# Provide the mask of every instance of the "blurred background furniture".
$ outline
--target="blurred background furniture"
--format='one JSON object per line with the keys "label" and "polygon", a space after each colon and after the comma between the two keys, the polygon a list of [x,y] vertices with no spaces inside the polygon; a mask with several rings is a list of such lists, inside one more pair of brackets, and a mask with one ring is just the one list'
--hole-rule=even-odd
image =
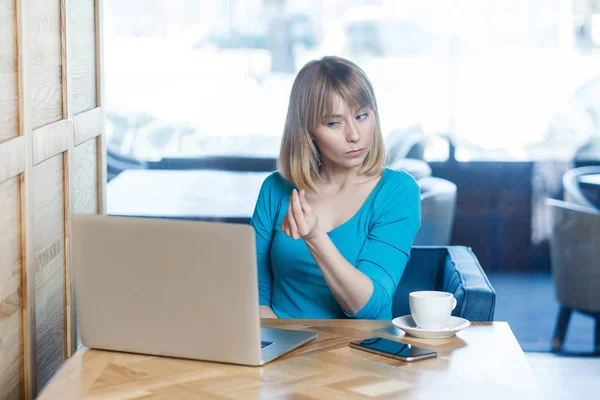
{"label": "blurred background furniture", "polygon": [[165,170],[131,169],[122,172],[107,185],[107,214],[112,215],[138,217],[170,218],[192,220],[204,220],[243,223],[249,223],[262,183],[271,172],[224,171],[208,170]]}
{"label": "blurred background furniture", "polygon": [[596,209],[600,206],[600,185],[594,185],[594,181],[585,179],[589,176],[592,175],[600,174],[600,166],[587,166],[583,167],[575,168],[569,170],[564,174],[562,179],[564,191],[564,200],[567,202],[585,207],[588,207]]}
{"label": "blurred background furniture", "polygon": [[442,246],[420,247],[412,247],[410,258],[394,296],[392,314],[394,318],[410,314],[409,303],[409,293],[413,291],[428,290],[437,290],[453,293],[458,303],[451,315],[465,318],[471,321],[492,321],[494,317],[496,294],[477,258],[470,248],[462,246]]}
{"label": "blurred background furniture", "polygon": [[579,183],[583,186],[600,186],[600,173],[596,173],[598,174],[593,174],[581,176],[579,179]]}
{"label": "blurred background furniture", "polygon": [[586,199],[590,201],[596,209],[600,209],[600,172],[597,173],[582,175],[578,179],[582,194],[584,195]]}
{"label": "blurred background furniture", "polygon": [[424,158],[424,152],[427,138],[420,126],[416,125],[411,127],[396,129],[391,132],[385,139],[385,144],[387,155],[388,165],[399,159],[409,158],[423,160]]}
{"label": "blurred background furniture", "polygon": [[213,156],[207,155],[199,157],[164,157],[157,161],[147,161],[147,168],[157,170],[211,170],[241,172],[271,172],[277,169],[277,158],[238,156],[230,155],[220,156]]}
{"label": "blurred background furniture", "polygon": [[148,162],[144,161],[140,161],[127,156],[120,153],[118,148],[113,145],[107,144],[107,149],[106,153],[107,161],[107,182],[109,182],[125,170],[132,169],[143,169],[148,167]]}
{"label": "blurred background furniture", "polygon": [[457,191],[457,186],[448,180],[435,177],[425,177],[418,180],[421,191],[421,225],[414,242],[414,246],[446,246],[450,244],[451,237],[456,205]]}
{"label": "blurred background furniture", "polygon": [[595,318],[595,328],[594,345],[595,353],[600,353],[600,211],[554,199],[547,199],[546,203],[549,211],[551,230],[550,245],[552,274],[554,278],[556,296],[560,304],[560,308],[556,324],[552,347],[553,351],[560,351],[565,336],[572,311],[575,310]]}
{"label": "blurred background furniture", "polygon": [[431,176],[432,171],[428,163],[422,160],[407,158],[400,158],[395,160],[391,163],[388,163],[387,167],[394,170],[401,170],[405,171],[411,175],[417,180],[426,177]]}

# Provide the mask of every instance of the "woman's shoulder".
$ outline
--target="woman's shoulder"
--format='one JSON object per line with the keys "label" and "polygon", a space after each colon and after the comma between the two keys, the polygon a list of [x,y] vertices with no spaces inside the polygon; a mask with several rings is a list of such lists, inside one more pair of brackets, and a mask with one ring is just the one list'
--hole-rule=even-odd
{"label": "woman's shoulder", "polygon": [[403,209],[407,207],[411,208],[420,203],[420,189],[418,184],[412,175],[404,171],[398,170],[394,170],[386,168],[383,172],[379,186],[381,187],[374,200],[374,209],[384,214],[390,212],[388,211]]}
{"label": "woman's shoulder", "polygon": [[419,187],[414,177],[405,171],[401,170],[395,170],[387,168],[383,169],[382,178],[383,182],[382,188],[386,191],[393,191],[403,187],[409,189],[414,189]]}
{"label": "woman's shoulder", "polygon": [[282,195],[288,192],[291,192],[292,188],[291,184],[276,170],[267,176],[263,182],[261,191],[265,192],[281,194]]}

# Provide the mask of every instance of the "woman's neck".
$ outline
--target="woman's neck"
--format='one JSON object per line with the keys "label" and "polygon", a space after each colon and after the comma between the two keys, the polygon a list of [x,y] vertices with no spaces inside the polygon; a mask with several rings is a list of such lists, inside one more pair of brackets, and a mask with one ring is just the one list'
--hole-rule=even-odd
{"label": "woman's neck", "polygon": [[325,165],[324,164],[320,174],[323,187],[332,192],[339,192],[352,185],[358,182],[361,176],[360,172],[360,167],[351,168],[335,167]]}

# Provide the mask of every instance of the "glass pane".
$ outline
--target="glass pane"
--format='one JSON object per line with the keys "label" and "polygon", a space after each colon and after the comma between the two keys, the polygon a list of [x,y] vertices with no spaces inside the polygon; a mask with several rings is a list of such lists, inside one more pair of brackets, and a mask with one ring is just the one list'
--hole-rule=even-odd
{"label": "glass pane", "polygon": [[570,158],[579,147],[598,136],[600,87],[597,76],[600,69],[597,47],[600,42],[600,7],[592,0],[508,0],[500,2],[473,0],[353,0],[180,0],[165,2],[154,0],[105,1],[105,61],[109,148],[122,154],[145,160],[182,156],[186,157],[210,154],[277,157],[294,74],[308,61],[326,55],[339,55],[355,61],[365,70],[375,87],[384,136],[396,129],[418,127],[431,138],[425,158],[445,159],[448,148],[439,137],[452,137],[457,145],[457,157],[462,160],[487,159]]}

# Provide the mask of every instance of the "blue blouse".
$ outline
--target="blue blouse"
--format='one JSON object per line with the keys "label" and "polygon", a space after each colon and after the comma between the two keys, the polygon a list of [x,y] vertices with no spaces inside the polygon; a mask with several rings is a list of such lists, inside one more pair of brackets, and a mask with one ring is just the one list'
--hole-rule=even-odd
{"label": "blue blouse", "polygon": [[393,296],[409,258],[411,247],[420,225],[420,189],[412,176],[404,172],[385,169],[380,180],[355,215],[344,223],[328,232],[328,236],[344,258],[372,280],[374,289],[370,298],[363,308],[354,315],[349,315],[341,309],[305,243],[302,239],[294,240],[279,229],[288,209],[288,205],[293,186],[276,171],[266,178],[261,188],[251,222],[256,232],[256,241],[260,305],[269,306],[279,318],[328,318],[391,319]]}

